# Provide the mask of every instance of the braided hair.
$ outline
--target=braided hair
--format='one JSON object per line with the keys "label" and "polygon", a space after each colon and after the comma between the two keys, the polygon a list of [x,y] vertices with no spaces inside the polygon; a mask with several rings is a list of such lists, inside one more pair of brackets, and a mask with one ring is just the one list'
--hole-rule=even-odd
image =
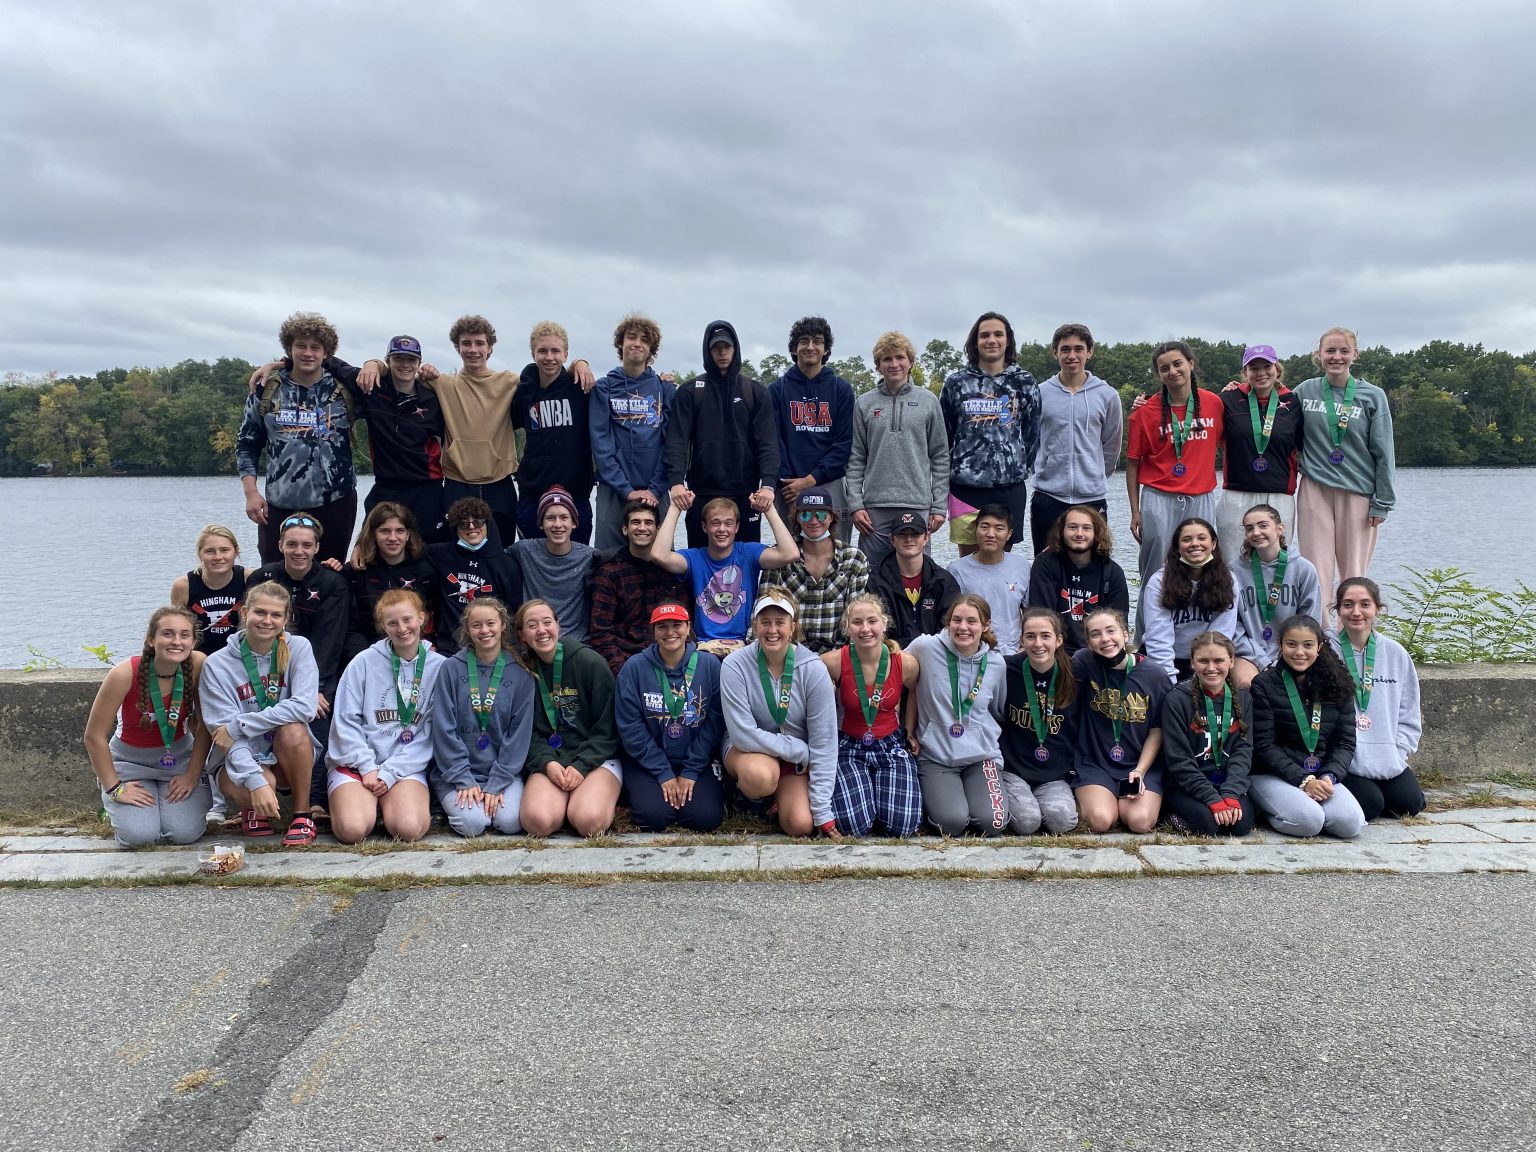
{"label": "braided hair", "polygon": [[[1190,409],[1187,415],[1191,422],[1199,420],[1200,411],[1200,390],[1198,384],[1199,361],[1190,346],[1184,341],[1175,340],[1162,342],[1154,348],[1152,354],[1153,373],[1157,372],[1158,362],[1163,355],[1176,352],[1190,363]],[[1172,408],[1167,385],[1163,383],[1160,387],[1161,421],[1163,427],[1169,428],[1168,435],[1171,441]]]}
{"label": "braided hair", "polygon": [[[151,712],[152,706],[150,695],[150,681],[153,677],[154,637],[162,620],[169,616],[180,616],[190,624],[193,630],[194,648],[200,629],[198,618],[189,607],[181,605],[168,605],[157,609],[150,617],[140,657],[137,688],[137,707],[141,713]],[[179,666],[184,678],[183,716],[190,717],[196,713],[198,680],[191,651]]]}

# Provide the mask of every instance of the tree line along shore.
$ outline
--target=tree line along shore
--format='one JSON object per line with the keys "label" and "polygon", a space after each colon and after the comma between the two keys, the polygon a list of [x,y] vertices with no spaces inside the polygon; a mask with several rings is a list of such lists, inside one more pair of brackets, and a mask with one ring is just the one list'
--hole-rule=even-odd
{"label": "tree line along shore", "polygon": [[[92,376],[6,374],[0,389],[0,476],[65,475],[234,475],[235,443],[252,364],[236,357],[211,362],[187,360],[170,367],[103,370]],[[1354,374],[1384,389],[1392,406],[1397,464],[1404,467],[1536,466],[1536,350],[1520,356],[1475,345],[1435,341],[1405,353],[1378,347],[1361,350]],[[1152,343],[1097,344],[1089,370],[1116,386],[1127,412],[1136,396],[1157,389],[1151,366]],[[1192,340],[1204,386],[1217,389],[1238,376],[1243,344]],[[913,370],[913,381],[936,390],[948,373],[964,365],[963,353],[946,340],[929,340]],[[832,360],[829,366],[861,393],[878,382],[865,357],[858,354]],[[1019,346],[1018,362],[1041,381],[1057,371],[1048,344],[1033,342]],[[790,366],[789,357],[774,352],[742,367],[744,375],[770,382]],[[1308,352],[1281,360],[1288,387],[1320,373]],[[665,348],[656,367],[674,372],[680,382],[692,379],[699,367],[677,364]],[[369,472],[365,424],[354,434],[354,454],[360,472]],[[519,356],[505,350],[503,367],[520,367]],[[372,353],[346,349],[358,362]]]}

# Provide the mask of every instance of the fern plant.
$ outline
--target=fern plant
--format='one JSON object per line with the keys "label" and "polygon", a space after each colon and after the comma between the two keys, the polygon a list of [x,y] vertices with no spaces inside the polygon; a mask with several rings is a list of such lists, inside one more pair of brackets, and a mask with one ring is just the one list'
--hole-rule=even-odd
{"label": "fern plant", "polygon": [[1522,581],[1514,593],[1474,585],[1468,572],[1452,567],[1426,570],[1408,569],[1409,581],[1390,586],[1386,598],[1392,610],[1380,619],[1381,630],[1400,642],[1416,663],[1536,662],[1536,590]]}

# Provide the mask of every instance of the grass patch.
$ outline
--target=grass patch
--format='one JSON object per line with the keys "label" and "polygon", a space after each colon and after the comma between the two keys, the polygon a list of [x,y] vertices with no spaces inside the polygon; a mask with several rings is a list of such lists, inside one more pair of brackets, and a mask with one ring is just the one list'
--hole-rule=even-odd
{"label": "grass patch", "polygon": [[210,1083],[216,1074],[216,1069],[202,1068],[187,1074],[178,1079],[174,1086],[174,1090],[179,1094],[185,1094],[190,1093]]}
{"label": "grass patch", "polygon": [[35,832],[40,829],[54,830],[65,829],[82,836],[97,836],[103,839],[111,839],[113,835],[110,822],[98,819],[98,809],[90,806],[46,805],[34,808],[0,808],[0,831],[11,834]]}
{"label": "grass patch", "polygon": [[1451,792],[1441,792],[1426,796],[1426,812],[1441,812],[1471,808],[1514,807],[1522,806],[1520,802],[1503,794],[1493,784],[1481,784],[1477,787]]}

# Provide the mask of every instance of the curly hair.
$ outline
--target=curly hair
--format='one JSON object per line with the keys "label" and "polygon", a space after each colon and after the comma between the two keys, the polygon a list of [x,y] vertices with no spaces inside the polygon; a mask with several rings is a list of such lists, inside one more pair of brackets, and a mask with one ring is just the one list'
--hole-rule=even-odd
{"label": "curly hair", "polygon": [[478,609],[487,609],[495,611],[502,626],[501,649],[515,654],[518,646],[515,629],[512,624],[511,616],[504,602],[495,596],[480,596],[466,605],[455,634],[455,638],[461,650],[467,651],[466,659],[473,658],[473,643],[468,629],[470,614]]}
{"label": "curly hair", "polygon": [[168,605],[157,609],[149,619],[140,657],[137,690],[138,709],[142,712],[151,712],[150,683],[153,674],[154,638],[161,621],[170,616],[179,616],[189,623],[192,628],[194,647],[179,666],[183,676],[183,716],[190,717],[197,713],[198,676],[193,658],[200,628],[197,616],[189,607],[181,605]]}
{"label": "curly hair", "polygon": [[790,330],[788,340],[788,349],[792,359],[795,355],[797,345],[802,338],[811,337],[821,337],[824,343],[822,364],[828,363],[834,343],[833,333],[827,320],[819,316],[807,316],[795,321]]}
{"label": "curly hair", "polygon": [[[1057,685],[1054,706],[1057,710],[1064,710],[1070,706],[1076,692],[1076,682],[1071,667],[1071,659],[1065,648],[1066,634],[1060,614],[1052,608],[1035,605],[1026,605],[1022,608],[1020,617],[1021,632],[1031,621],[1036,620],[1048,623],[1056,636],[1058,643],[1054,658],[1057,680]],[[1020,671],[1029,666],[1026,658]]]}
{"label": "curly hair", "polygon": [[493,325],[483,316],[471,314],[462,316],[454,322],[449,333],[449,340],[456,350],[462,337],[468,335],[485,335],[490,348],[494,349],[497,337]]}
{"label": "curly hair", "polygon": [[1075,505],[1068,508],[1056,518],[1047,534],[1044,551],[1056,553],[1065,552],[1064,530],[1066,517],[1072,514],[1086,515],[1091,521],[1095,532],[1093,551],[1094,558],[1102,562],[1112,558],[1114,545],[1112,532],[1104,516],[1094,507],[1083,505]]}
{"label": "curly hair", "polygon": [[915,349],[909,338],[897,331],[887,331],[880,336],[875,343],[872,352],[872,358],[877,369],[881,358],[903,352],[912,364],[916,363]]}
{"label": "curly hair", "polygon": [[1298,614],[1285,619],[1276,630],[1276,637],[1281,643],[1281,666],[1288,670],[1289,666],[1284,663],[1283,640],[1290,632],[1303,631],[1312,634],[1317,641],[1318,649],[1316,661],[1306,673],[1310,687],[1321,700],[1341,706],[1354,700],[1355,692],[1353,680],[1338,654],[1330,646],[1318,621],[1306,614]]}
{"label": "curly hair", "polygon": [[294,342],[301,338],[314,339],[322,345],[326,357],[334,356],[340,343],[336,329],[321,314],[309,312],[294,312],[280,326],[279,341],[286,355],[291,356]]}
{"label": "curly hair", "polygon": [[398,519],[405,528],[408,535],[405,555],[412,560],[420,560],[425,554],[425,548],[412,511],[405,505],[389,501],[381,501],[369,511],[359,532],[357,543],[362,568],[368,568],[379,561],[376,533],[389,519]]}
{"label": "curly hair", "polygon": [[[1216,530],[1209,522],[1199,517],[1189,517],[1179,523],[1172,534],[1163,565],[1163,585],[1159,605],[1172,612],[1193,605],[1209,618],[1232,607],[1236,601],[1232,574],[1222,553]],[[1192,569],[1181,561],[1180,542],[1183,531],[1192,525],[1205,528],[1211,539],[1211,558],[1202,568]]]}
{"label": "curly hair", "polygon": [[625,338],[629,332],[637,332],[649,346],[650,354],[647,363],[654,362],[661,346],[661,331],[655,321],[639,313],[630,313],[623,317],[615,328],[613,334],[613,344],[615,351],[622,359]]}
{"label": "curly hair", "polygon": [[472,518],[489,524],[492,516],[492,510],[487,502],[477,497],[464,497],[454,502],[447,510],[445,518],[450,525],[456,529]]}
{"label": "curly hair", "polygon": [[978,342],[979,330],[984,321],[995,320],[1002,322],[1006,336],[1005,363],[1010,365],[1016,362],[1017,348],[1014,330],[1007,318],[1000,313],[988,311],[984,313],[974,322],[964,343],[964,353],[967,363],[974,368],[978,366],[980,361]]}
{"label": "curly hair", "polygon": [[541,321],[533,326],[529,338],[530,352],[534,351],[541,340],[547,337],[556,337],[568,351],[570,346],[568,333],[560,324],[550,321]]}

